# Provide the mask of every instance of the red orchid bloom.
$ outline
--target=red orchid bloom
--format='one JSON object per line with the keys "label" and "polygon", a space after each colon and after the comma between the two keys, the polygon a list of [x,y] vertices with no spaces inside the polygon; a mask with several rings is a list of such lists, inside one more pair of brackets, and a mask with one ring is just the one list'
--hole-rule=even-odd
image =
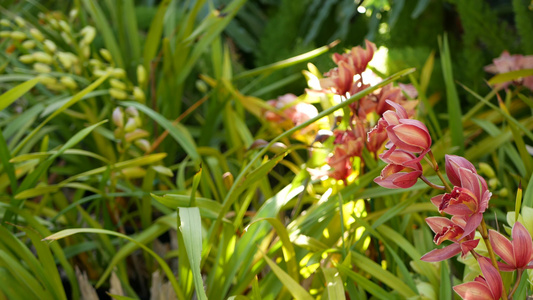
{"label": "red orchid bloom", "polygon": [[[408,188],[414,185],[422,174],[422,165],[418,162],[412,162],[416,157],[412,154],[403,150],[396,150],[383,160],[388,164],[382,171],[380,176],[374,179],[374,182],[383,187],[392,189],[399,188]],[[410,162],[412,163],[405,163]]]}
{"label": "red orchid bloom", "polygon": [[435,234],[434,240],[435,244],[439,245],[444,241],[448,240],[454,243],[443,248],[430,251],[421,258],[422,261],[433,262],[441,261],[452,257],[460,253],[464,256],[478,245],[479,239],[474,241],[475,233],[473,232],[465,234],[464,226],[466,225],[466,221],[464,217],[454,216],[451,220],[443,217],[429,217],[425,220]]}
{"label": "red orchid bloom", "polygon": [[487,258],[481,257],[478,260],[483,276],[479,276],[473,281],[458,285],[453,287],[454,291],[464,300],[497,300],[501,298],[503,287],[502,279],[496,268],[491,264]]}
{"label": "red orchid bloom", "polygon": [[528,269],[533,269],[533,242],[530,234],[524,226],[520,222],[516,222],[513,227],[512,232],[512,241],[510,241],[497,231],[491,230],[489,232],[490,241],[493,248],[497,255],[505,261],[505,263],[499,263],[500,270],[505,271],[510,271]]}
{"label": "red orchid bloom", "polygon": [[452,192],[439,195],[432,198],[431,201],[439,210],[439,212],[444,212],[451,215],[463,216],[467,217],[467,222],[465,226],[465,234],[469,234],[475,230],[480,224],[482,219],[482,215],[488,207],[488,203],[492,194],[488,190],[485,180],[479,175],[469,169],[461,167],[457,169],[459,175],[460,185],[453,188]]}

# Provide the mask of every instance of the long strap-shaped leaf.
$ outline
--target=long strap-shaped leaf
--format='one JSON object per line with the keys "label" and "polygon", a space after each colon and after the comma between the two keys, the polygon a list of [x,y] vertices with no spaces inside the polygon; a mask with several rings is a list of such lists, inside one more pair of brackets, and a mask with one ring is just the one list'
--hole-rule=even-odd
{"label": "long strap-shaped leaf", "polygon": [[0,111],[6,108],[7,107],[16,100],[27,92],[32,88],[38,83],[40,79],[36,77],[14,87],[5,93],[0,96]]}

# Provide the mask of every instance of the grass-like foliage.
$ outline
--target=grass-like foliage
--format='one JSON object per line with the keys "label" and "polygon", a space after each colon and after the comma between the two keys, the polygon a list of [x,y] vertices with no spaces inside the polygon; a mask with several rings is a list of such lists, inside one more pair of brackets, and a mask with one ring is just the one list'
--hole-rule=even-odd
{"label": "grass-like foliage", "polygon": [[516,0],[497,4],[481,1],[369,1],[319,0],[135,1],[16,1],[10,0],[0,3],[0,299],[460,299],[524,299],[532,295],[533,235],[533,63],[530,19],[532,8],[528,1]]}

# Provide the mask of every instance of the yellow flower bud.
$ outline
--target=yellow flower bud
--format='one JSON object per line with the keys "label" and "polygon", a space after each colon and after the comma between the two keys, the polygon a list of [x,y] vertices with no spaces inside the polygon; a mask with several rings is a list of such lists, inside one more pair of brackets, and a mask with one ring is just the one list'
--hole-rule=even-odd
{"label": "yellow flower bud", "polygon": [[107,61],[111,63],[113,63],[113,59],[111,54],[110,51],[104,48],[103,48],[99,50],[100,55]]}
{"label": "yellow flower bud", "polygon": [[35,61],[45,64],[51,64],[53,61],[52,56],[51,56],[47,53],[41,51],[37,51],[37,52],[32,53],[32,55]]}
{"label": "yellow flower bud", "polygon": [[87,45],[91,44],[93,41],[96,35],[96,31],[94,27],[90,26],[85,26],[80,32],[83,36],[81,43]]}
{"label": "yellow flower bud", "polygon": [[44,41],[45,37],[43,35],[39,30],[35,28],[31,28],[30,30],[30,34],[34,37],[33,38],[40,42]]}
{"label": "yellow flower bud", "polygon": [[131,117],[135,117],[133,118],[139,117],[139,114],[137,109],[131,106],[130,106],[128,107],[127,107],[125,111],[128,116]]}
{"label": "yellow flower bud", "polygon": [[0,31],[0,38],[4,38],[11,37],[11,32],[9,31]]}
{"label": "yellow flower bud", "polygon": [[64,32],[69,33],[71,32],[71,28],[69,24],[65,21],[64,20],[60,20],[59,22],[59,26]]}
{"label": "yellow flower bud", "polygon": [[127,87],[125,83],[119,80],[112,78],[109,82],[112,87],[117,89],[126,90],[127,88]]}
{"label": "yellow flower bud", "polygon": [[119,128],[125,127],[124,126],[124,114],[121,107],[116,107],[113,112],[112,115],[112,119],[114,124]]}
{"label": "yellow flower bud", "polygon": [[125,140],[126,142],[130,142],[136,140],[140,138],[148,137],[149,135],[148,131],[142,129],[138,129],[138,128],[133,131],[126,134],[125,135]]}
{"label": "yellow flower bud", "polygon": [[142,89],[141,88],[136,86],[136,87],[133,88],[133,96],[135,100],[141,103],[145,103],[146,99],[145,95]]}
{"label": "yellow flower bud", "polygon": [[23,55],[19,57],[19,61],[23,62],[21,63],[29,64],[34,62],[34,59],[32,55]]}
{"label": "yellow flower bud", "polygon": [[58,59],[65,69],[70,69],[73,63],[73,62],[70,56],[68,53],[62,52],[58,52],[57,55]]}
{"label": "yellow flower bud", "polygon": [[18,31],[12,31],[10,35],[12,39],[18,40],[21,41],[27,38],[26,34],[24,32]]}
{"label": "yellow flower bud", "polygon": [[89,58],[91,53],[91,50],[89,46],[87,45],[86,45],[82,47],[82,53],[85,58]]}
{"label": "yellow flower bud", "polygon": [[137,123],[134,118],[128,118],[128,119],[124,128],[126,132],[133,132],[136,128],[137,130]]}
{"label": "yellow flower bud", "polygon": [[76,18],[77,17],[79,12],[78,9],[72,9],[69,13],[69,17],[71,20]]}
{"label": "yellow flower bud", "polygon": [[140,167],[128,167],[130,168],[125,168],[120,171],[122,176],[123,175],[126,178],[130,179],[135,178],[142,178],[146,176],[146,170]]}
{"label": "yellow flower bud", "polygon": [[150,145],[149,141],[148,141],[145,139],[137,139],[139,140],[135,140],[134,144],[141,150],[145,152],[149,151],[151,146]]}
{"label": "yellow flower bud", "polygon": [[46,87],[51,90],[56,91],[61,91],[65,90],[65,86],[63,84],[59,83],[54,83],[56,84],[47,84]]}
{"label": "yellow flower bud", "polygon": [[60,78],[60,82],[65,86],[71,89],[77,89],[78,86],[76,82],[72,77],[67,76],[63,76]]}
{"label": "yellow flower bud", "polygon": [[12,25],[12,24],[9,20],[5,19],[0,19],[0,25],[7,27],[11,27]]}
{"label": "yellow flower bud", "polygon": [[49,23],[52,28],[57,30],[58,28],[59,30],[59,25],[56,19],[51,18],[50,17],[48,21]]}
{"label": "yellow flower bud", "polygon": [[123,90],[112,88],[109,91],[110,95],[114,98],[118,99],[119,100],[123,100],[127,98],[128,97],[127,93]]}
{"label": "yellow flower bud", "polygon": [[55,43],[53,41],[49,40],[45,40],[44,42],[44,46],[47,51],[51,53],[54,53],[56,51],[57,47]]}
{"label": "yellow flower bud", "polygon": [[482,162],[479,163],[479,168],[481,173],[486,175],[487,177],[492,178],[496,177],[495,173],[491,166],[489,164]]}
{"label": "yellow flower bud", "polygon": [[146,82],[147,78],[147,74],[146,70],[143,65],[138,65],[137,68],[137,80],[139,85],[143,85]]}
{"label": "yellow flower bud", "polygon": [[99,69],[95,69],[93,72],[93,73],[96,77],[100,77],[105,76],[108,72],[104,70]]}
{"label": "yellow flower bud", "polygon": [[60,34],[63,39],[68,45],[72,45],[72,39],[67,33],[63,32],[60,33],[62,34]]}
{"label": "yellow flower bud", "polygon": [[40,75],[39,78],[39,82],[45,85],[52,85],[57,83],[57,79],[53,77],[46,75]]}
{"label": "yellow flower bud", "polygon": [[36,42],[33,40],[27,40],[22,43],[22,47],[26,48],[24,49],[30,50],[36,47]]}
{"label": "yellow flower bud", "polygon": [[34,64],[33,67],[34,70],[40,73],[50,73],[51,71],[51,67],[49,65],[38,62]]}
{"label": "yellow flower bud", "polygon": [[126,77],[126,73],[124,69],[118,68],[114,68],[112,71],[112,76],[116,78],[124,78]]}
{"label": "yellow flower bud", "polygon": [[18,16],[14,18],[15,22],[19,27],[24,28],[26,25],[26,21],[24,19],[19,16]]}

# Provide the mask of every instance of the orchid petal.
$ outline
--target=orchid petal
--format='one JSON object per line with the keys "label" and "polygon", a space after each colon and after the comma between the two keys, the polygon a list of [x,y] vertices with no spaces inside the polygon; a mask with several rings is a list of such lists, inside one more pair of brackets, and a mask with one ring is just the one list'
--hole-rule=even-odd
{"label": "orchid petal", "polygon": [[478,261],[480,267],[484,277],[492,293],[494,299],[500,299],[503,289],[503,285],[501,276],[497,269],[491,264],[487,258],[479,258]]}
{"label": "orchid petal", "polygon": [[460,168],[465,168],[472,171],[472,172],[476,172],[476,169],[473,164],[466,159],[462,157],[454,155],[445,155],[445,167],[447,176],[454,186],[460,186],[460,180],[458,172]]}
{"label": "orchid petal", "polygon": [[516,222],[513,227],[512,231],[512,235],[513,241],[512,241],[514,257],[516,262],[516,267],[521,268],[529,264],[533,253],[533,246],[531,236],[527,230],[520,222]]}
{"label": "orchid petal", "polygon": [[493,230],[489,230],[489,238],[493,249],[497,255],[501,258],[508,264],[512,266],[516,266],[516,262],[514,256],[513,245],[508,239],[498,232]]}
{"label": "orchid petal", "polygon": [[395,108],[397,115],[399,118],[400,119],[407,119],[409,118],[407,112],[404,107],[399,104],[394,102],[390,100],[386,100],[385,102],[394,108]]}
{"label": "orchid petal", "polygon": [[476,230],[476,228],[480,225],[483,218],[483,215],[480,213],[476,213],[478,214],[474,214],[467,219],[467,222],[464,228],[464,236],[462,237],[465,237]]}
{"label": "orchid petal", "polygon": [[434,233],[438,233],[442,231],[442,228],[455,225],[450,219],[443,217],[427,217],[425,220],[428,225]]}
{"label": "orchid petal", "polygon": [[422,262],[423,261],[430,262],[437,262],[442,261],[446,259],[448,259],[460,253],[461,251],[459,244],[455,243],[440,249],[435,249],[427,253],[421,257]]}
{"label": "orchid petal", "polygon": [[486,299],[490,300],[494,300],[493,296],[488,286],[484,284],[479,282],[474,281],[458,285],[453,287],[454,291],[463,299],[468,300],[482,300]]}

